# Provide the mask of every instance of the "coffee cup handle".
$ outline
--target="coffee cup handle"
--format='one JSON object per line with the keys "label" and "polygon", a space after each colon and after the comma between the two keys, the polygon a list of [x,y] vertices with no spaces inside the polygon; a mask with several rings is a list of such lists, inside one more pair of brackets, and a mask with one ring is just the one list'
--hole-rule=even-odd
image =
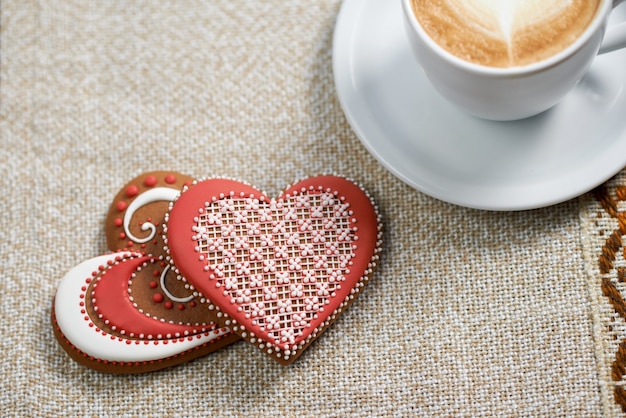
{"label": "coffee cup handle", "polygon": [[[626,47],[626,22],[621,23],[609,26],[606,32],[602,43],[599,52],[601,54],[609,52]],[[613,7],[615,7],[619,4],[625,0],[613,0]]]}

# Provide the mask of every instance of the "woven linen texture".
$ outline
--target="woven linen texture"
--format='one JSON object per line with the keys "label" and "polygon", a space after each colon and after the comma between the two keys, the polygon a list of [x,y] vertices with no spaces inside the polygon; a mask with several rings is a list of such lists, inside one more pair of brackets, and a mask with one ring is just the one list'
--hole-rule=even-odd
{"label": "woven linen texture", "polygon": [[[600,391],[594,320],[600,298],[590,298],[581,243],[579,206],[576,200],[541,210],[513,213],[480,212],[442,203],[414,190],[391,175],[364,148],[350,128],[336,98],[332,73],[332,36],[341,1],[292,2],[275,0],[251,2],[225,0],[180,2],[7,0],[1,3],[0,62],[0,179],[2,183],[0,269],[0,342],[5,364],[0,379],[2,413],[18,416],[151,416],[170,415],[253,416],[600,416],[607,411],[607,390]],[[251,183],[273,198],[291,182],[320,173],[336,173],[352,178],[369,191],[378,205],[385,225],[384,245],[379,267],[359,299],[290,367],[282,367],[243,341],[209,356],[178,367],[146,375],[119,377],[94,372],[73,362],[54,341],[49,316],[57,281],[75,264],[105,252],[104,219],[118,188],[140,173],[152,170],[173,170],[196,177],[227,176]]]}

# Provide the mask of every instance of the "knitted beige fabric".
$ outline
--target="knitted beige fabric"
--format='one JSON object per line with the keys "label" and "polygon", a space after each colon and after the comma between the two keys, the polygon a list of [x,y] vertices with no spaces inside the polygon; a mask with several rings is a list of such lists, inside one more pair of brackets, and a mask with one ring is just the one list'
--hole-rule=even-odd
{"label": "knitted beige fabric", "polygon": [[[515,213],[496,213],[471,210],[443,203],[411,189],[386,171],[363,147],[347,123],[335,95],[332,72],[332,35],[341,0],[295,1],[146,1],[6,0],[0,5],[0,178],[2,182],[0,268],[0,342],[5,363],[0,374],[0,409],[7,416],[489,416],[567,416],[590,417],[619,414],[610,367],[625,331],[624,322],[601,291],[598,258],[606,235],[617,227],[592,195],[544,209]],[[49,318],[52,299],[60,278],[73,266],[106,250],[102,223],[117,190],[134,176],[150,170],[174,170],[197,177],[220,175],[248,181],[272,196],[295,180],[321,173],[339,173],[360,182],[377,201],[385,223],[385,243],[379,267],[362,296],[293,364],[283,368],[244,341],[182,366],[144,375],[116,376],[97,373],[73,362],[55,342]]]}

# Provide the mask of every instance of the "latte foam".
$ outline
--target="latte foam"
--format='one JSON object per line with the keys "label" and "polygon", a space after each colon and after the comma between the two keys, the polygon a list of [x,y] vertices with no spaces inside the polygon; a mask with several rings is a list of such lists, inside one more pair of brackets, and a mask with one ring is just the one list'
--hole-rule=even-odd
{"label": "latte foam", "polygon": [[600,0],[412,0],[413,11],[421,25],[431,38],[451,53],[464,60],[488,66],[499,67],[523,66],[546,59],[571,45],[584,31],[593,19],[597,11]]}

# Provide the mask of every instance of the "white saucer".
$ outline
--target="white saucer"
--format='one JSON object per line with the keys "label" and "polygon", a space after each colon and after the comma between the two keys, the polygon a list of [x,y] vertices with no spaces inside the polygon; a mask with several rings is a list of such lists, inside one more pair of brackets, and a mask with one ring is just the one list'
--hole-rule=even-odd
{"label": "white saucer", "polygon": [[[466,115],[445,101],[432,88],[414,59],[405,36],[400,0],[345,0],[338,17],[333,40],[333,69],[338,96],[349,123],[368,150],[393,174],[416,189],[438,199],[463,206],[492,210],[521,210],[546,206],[564,201],[586,192],[613,176],[626,165],[626,49],[598,57],[584,80],[556,107],[534,118],[516,122],[489,122]],[[626,10],[623,5],[613,12],[612,21],[626,20]]]}

